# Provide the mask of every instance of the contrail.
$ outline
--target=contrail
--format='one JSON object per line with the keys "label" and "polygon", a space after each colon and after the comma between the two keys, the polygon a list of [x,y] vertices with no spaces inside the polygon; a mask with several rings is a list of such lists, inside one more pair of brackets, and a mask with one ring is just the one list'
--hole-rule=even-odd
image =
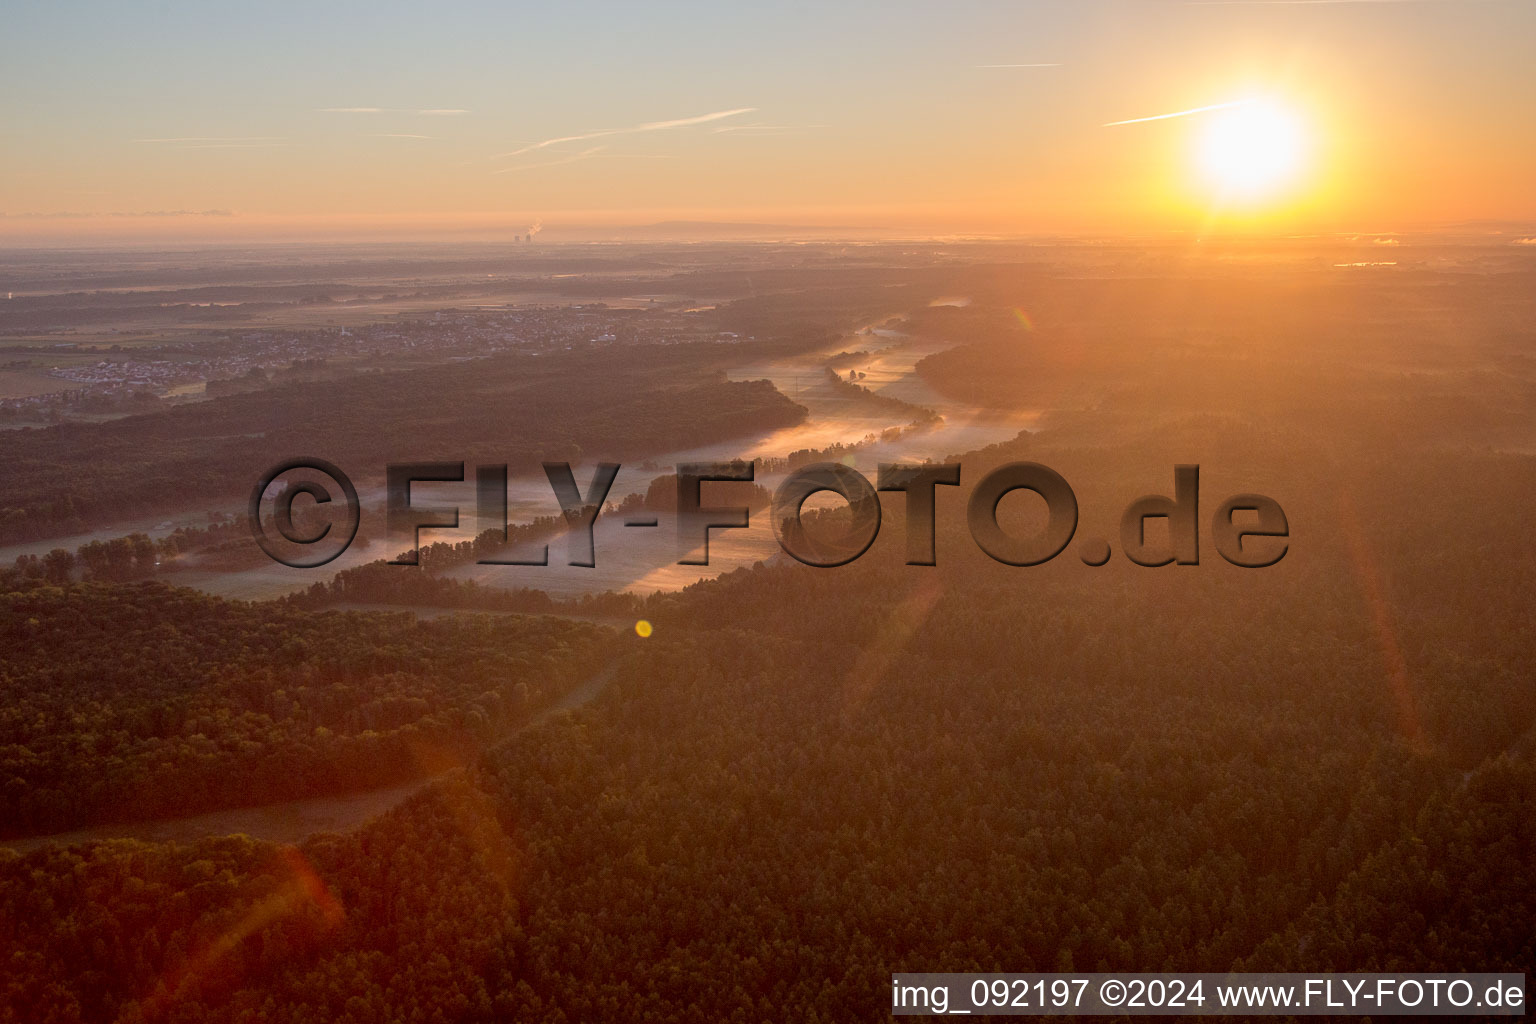
{"label": "contrail", "polygon": [[991,64],[977,65],[976,68],[1035,68],[1056,67],[1065,66],[1060,63],[1020,63],[1016,64]]}
{"label": "contrail", "polygon": [[619,135],[643,133],[697,125],[753,112],[757,109],[749,107],[724,110],[698,116],[667,120],[647,122],[628,128],[599,129],[562,137],[551,138],[525,145],[516,150],[492,156],[493,160],[523,155],[527,153],[567,143]]}
{"label": "contrail", "polygon": [[1252,100],[1244,99],[1205,106],[1169,113],[1106,123],[1102,126],[1106,127],[1126,125],[1182,117],[1212,111],[1231,108],[1249,104]]}
{"label": "contrail", "polygon": [[757,109],[748,107],[720,111],[698,116],[643,123],[632,130],[636,132],[644,132],[690,126],[736,116],[747,113],[753,112]]}

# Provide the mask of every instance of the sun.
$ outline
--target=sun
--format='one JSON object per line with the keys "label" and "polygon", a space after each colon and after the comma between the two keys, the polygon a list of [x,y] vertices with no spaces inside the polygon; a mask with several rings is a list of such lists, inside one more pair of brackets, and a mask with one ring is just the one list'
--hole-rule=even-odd
{"label": "sun", "polygon": [[1210,116],[1196,140],[1196,164],[1203,179],[1224,201],[1247,202],[1272,198],[1295,183],[1307,162],[1309,144],[1302,120],[1293,110],[1272,99],[1253,99],[1236,103]]}

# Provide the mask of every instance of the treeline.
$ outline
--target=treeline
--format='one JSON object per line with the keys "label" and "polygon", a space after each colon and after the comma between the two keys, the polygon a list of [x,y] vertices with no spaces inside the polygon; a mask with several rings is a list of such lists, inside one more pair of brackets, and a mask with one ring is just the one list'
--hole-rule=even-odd
{"label": "treeline", "polygon": [[827,366],[826,371],[828,382],[835,392],[844,397],[857,400],[893,414],[915,416],[910,425],[914,427],[929,426],[942,422],[942,417],[932,409],[890,396],[877,393],[859,382],[863,375],[854,370],[849,370],[849,376],[845,378],[832,366]]}
{"label": "treeline", "polygon": [[389,606],[427,609],[607,617],[633,615],[641,605],[641,599],[625,593],[584,594],[576,598],[555,598],[543,591],[530,588],[508,589],[378,561],[338,572],[331,578],[280,600],[292,607],[317,610],[348,604]]}
{"label": "treeline", "polygon": [[586,594],[574,599],[558,599],[533,588],[505,589],[445,575],[447,571],[491,557],[504,557],[508,547],[553,537],[566,531],[568,523],[563,516],[543,516],[525,524],[509,524],[505,533],[494,527],[467,541],[433,543],[416,549],[416,566],[408,566],[381,559],[335,573],[329,578],[280,600],[289,607],[318,610],[345,604],[387,605],[400,607],[586,616],[632,615],[638,605],[637,599],[627,594]]}
{"label": "treeline", "polygon": [[[26,554],[18,556],[12,568],[23,577],[63,584],[75,579],[115,582],[143,579],[180,568],[188,555],[196,555],[200,565],[230,569],[247,568],[271,561],[252,540],[250,527],[242,520],[226,519],[202,527],[182,526],[156,540],[141,531],[105,540],[89,541],[72,551],[57,547],[42,555]],[[294,510],[294,521],[309,530],[315,521],[322,520],[322,510],[310,504]],[[354,542],[362,547],[371,542],[371,536],[361,531]],[[276,535],[268,515],[267,533]]]}
{"label": "treeline", "polygon": [[250,543],[249,526],[228,522],[202,528],[182,527],[157,540],[139,532],[105,540],[90,541],[73,551],[57,547],[43,555],[25,554],[17,557],[13,569],[23,577],[46,580],[52,583],[65,583],[79,576],[86,579],[121,582],[153,576],[164,564],[188,552],[224,547],[234,542]]}

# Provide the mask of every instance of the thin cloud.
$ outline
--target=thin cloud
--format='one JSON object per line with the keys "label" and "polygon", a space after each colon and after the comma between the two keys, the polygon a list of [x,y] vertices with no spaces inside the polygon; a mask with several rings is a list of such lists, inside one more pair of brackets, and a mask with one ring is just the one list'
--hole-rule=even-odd
{"label": "thin cloud", "polygon": [[772,135],[789,134],[804,130],[824,129],[829,126],[820,124],[799,126],[787,125],[757,124],[747,125],[729,125],[716,127],[711,131],[716,134],[738,133],[747,134],[765,134]]}
{"label": "thin cloud", "polygon": [[502,174],[557,166],[587,160],[678,160],[677,154],[645,154],[604,152],[605,146],[595,146],[581,152],[558,159],[503,168],[492,171],[493,174]]}
{"label": "thin cloud", "polygon": [[430,140],[435,137],[418,134],[400,133],[373,133],[371,137],[380,138],[386,138],[416,140]]}
{"label": "thin cloud", "polygon": [[650,122],[638,126],[634,131],[647,131],[662,130],[695,125],[714,121],[747,113],[754,112],[757,108],[736,108],[687,118]]}
{"label": "thin cloud", "polygon": [[693,117],[647,122],[627,128],[601,129],[565,136],[552,138],[529,144],[515,150],[493,156],[493,160],[510,158],[558,145],[618,135],[644,133],[693,126],[753,112],[758,108],[748,107],[719,111]]}
{"label": "thin cloud", "polygon": [[1246,105],[1253,101],[1245,99],[1198,107],[1180,111],[1104,123],[1103,127],[1119,126],[1177,118]]}
{"label": "thin cloud", "polygon": [[572,163],[591,158],[599,154],[605,147],[601,146],[595,146],[581,152],[559,159],[527,164],[523,164],[502,168],[492,171],[493,174],[504,174],[557,166]]}
{"label": "thin cloud", "polygon": [[622,129],[605,129],[574,135],[558,137],[527,145],[517,150],[495,155],[492,159],[508,158],[521,155],[541,149],[573,142],[586,141],[591,139],[615,135],[628,130]]}

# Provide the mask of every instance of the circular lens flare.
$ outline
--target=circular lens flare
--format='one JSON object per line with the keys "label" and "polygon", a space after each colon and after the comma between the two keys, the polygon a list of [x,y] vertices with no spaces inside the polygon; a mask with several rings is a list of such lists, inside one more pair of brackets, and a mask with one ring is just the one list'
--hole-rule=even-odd
{"label": "circular lens flare", "polygon": [[1302,170],[1307,152],[1307,139],[1300,120],[1294,112],[1271,100],[1252,100],[1219,112],[1210,117],[1198,139],[1196,156],[1200,171],[1209,184],[1217,189],[1224,199],[1246,201],[1269,197],[1293,182]]}

